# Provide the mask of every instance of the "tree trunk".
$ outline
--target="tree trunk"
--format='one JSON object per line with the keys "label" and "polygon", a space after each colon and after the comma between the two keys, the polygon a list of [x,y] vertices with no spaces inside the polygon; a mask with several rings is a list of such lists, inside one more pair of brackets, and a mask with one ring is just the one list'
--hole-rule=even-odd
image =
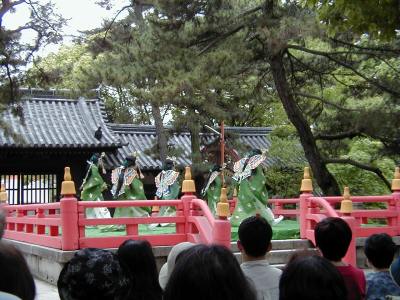
{"label": "tree trunk", "polygon": [[278,93],[287,115],[292,124],[294,125],[297,131],[307,159],[313,172],[313,175],[325,195],[340,195],[340,189],[333,175],[329,172],[317,147],[316,142],[309,125],[299,108],[291,92],[286,76],[283,60],[283,54],[281,53],[271,57],[269,60],[275,85]]}
{"label": "tree trunk", "polygon": [[[163,124],[163,120],[160,109],[160,106],[152,100],[150,100],[150,103],[152,111],[152,115],[154,120],[156,132],[157,140],[157,145],[158,147],[160,160],[164,163],[166,159],[167,155],[167,138]],[[134,9],[135,19],[142,33],[144,30],[144,26],[143,13],[145,9],[145,4],[138,2],[132,2]]]}
{"label": "tree trunk", "polygon": [[155,126],[157,139],[157,143],[158,147],[160,160],[164,163],[166,159],[167,155],[167,138],[163,124],[163,122],[159,106],[151,101],[152,115],[154,119]]}
{"label": "tree trunk", "polygon": [[196,167],[201,163],[200,144],[200,126],[198,120],[194,115],[189,122],[189,126],[188,124],[190,134],[191,136],[191,152],[192,165]]}

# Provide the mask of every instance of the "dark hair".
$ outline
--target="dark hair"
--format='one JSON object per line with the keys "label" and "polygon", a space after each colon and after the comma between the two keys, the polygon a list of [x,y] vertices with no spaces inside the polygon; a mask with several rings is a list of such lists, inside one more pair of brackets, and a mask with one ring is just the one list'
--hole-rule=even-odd
{"label": "dark hair", "polygon": [[175,165],[175,162],[172,160],[167,158],[164,163],[162,169],[166,171],[167,170],[173,170]]}
{"label": "dark hair", "polygon": [[259,257],[265,255],[271,242],[272,236],[272,229],[270,225],[266,219],[260,216],[252,216],[242,221],[239,226],[238,233],[239,239],[244,249],[246,254],[252,257]]}
{"label": "dark hair", "polygon": [[4,242],[0,242],[0,291],[2,291],[19,297],[24,300],[34,300],[36,291],[34,281],[27,264],[23,256],[20,251],[13,246],[9,244],[5,244]]}
{"label": "dark hair", "polygon": [[371,263],[375,268],[383,269],[389,268],[393,260],[396,250],[396,245],[388,234],[384,233],[379,234],[374,234],[367,238],[365,244],[364,251],[366,256]]}
{"label": "dark hair", "polygon": [[4,234],[4,232],[6,225],[6,214],[4,209],[0,207],[0,240],[1,240]]}
{"label": "dark hair", "polygon": [[150,243],[144,240],[140,240],[136,241],[132,240],[127,240],[121,244],[117,252],[117,254],[122,266],[131,274],[133,283],[130,294],[131,298],[136,300],[147,299],[151,300],[154,299],[162,299],[162,291],[158,279],[158,275],[155,258]]}
{"label": "dark hair", "polygon": [[321,251],[324,257],[332,261],[339,261],[345,256],[349,246],[352,239],[352,233],[351,229],[347,223],[342,219],[333,217],[329,217],[324,219],[317,224],[315,228],[315,239],[316,245]]}
{"label": "dark hair", "polygon": [[232,253],[226,248],[222,246],[216,246],[196,245],[184,251],[177,257],[176,264],[166,287],[164,296],[164,300],[184,300],[188,299],[195,300],[218,300],[222,299],[239,300],[255,300],[256,296],[249,284],[240,267],[238,262]]}
{"label": "dark hair", "polygon": [[316,300],[343,300],[347,299],[347,292],[344,280],[339,272],[332,263],[322,257],[314,255],[311,256],[308,255],[304,256],[299,256],[288,263],[281,276],[279,286],[280,300],[295,300],[299,299]]}
{"label": "dark hair", "polygon": [[59,295],[61,300],[95,300],[99,299],[106,300],[126,300],[129,293],[131,283],[128,275],[122,268],[116,255],[108,250],[93,248],[85,248],[76,252],[71,260],[65,264],[58,278],[57,284]]}

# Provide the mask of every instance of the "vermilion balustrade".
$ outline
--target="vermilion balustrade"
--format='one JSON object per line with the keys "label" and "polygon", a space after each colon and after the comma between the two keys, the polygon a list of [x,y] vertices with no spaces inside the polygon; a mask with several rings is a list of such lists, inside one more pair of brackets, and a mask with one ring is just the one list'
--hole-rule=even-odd
{"label": "vermilion balustrade", "polygon": [[[226,201],[226,194],[218,205],[218,219],[213,216],[205,201],[198,199],[194,196],[194,184],[190,177],[190,170],[185,176],[183,187],[184,194],[181,199],[173,200],[98,201],[78,201],[73,195],[75,191],[65,193],[60,203],[25,205],[8,205],[4,206],[7,212],[7,227],[5,231],[5,238],[12,239],[64,250],[74,250],[86,247],[94,247],[105,248],[118,247],[120,243],[129,238],[136,239],[148,239],[154,246],[173,245],[185,241],[210,244],[215,243],[230,247],[231,226],[227,218],[229,211],[233,212],[237,199]],[[342,217],[350,226],[353,233],[353,239],[344,261],[355,264],[355,239],[359,237],[366,237],[375,233],[385,232],[393,236],[400,235],[400,170],[396,167],[395,176],[392,182],[393,194],[381,196],[350,196],[347,191],[343,197],[316,197],[312,194],[313,188],[308,168],[306,168],[299,198],[269,200],[275,214],[299,219],[300,237],[314,242],[314,229],[316,224],[325,217]],[[146,207],[162,206],[173,206],[176,210],[176,216],[161,217],[157,216],[127,218],[87,219],[85,215],[85,209],[97,207]],[[120,236],[89,237],[85,235],[85,227],[98,225],[126,225],[126,235]],[[167,234],[139,235],[139,224],[152,224],[169,223],[176,225],[176,232]],[[367,203],[382,203],[383,209],[352,209],[353,203],[361,203],[357,207],[361,207]],[[381,224],[368,224],[369,219],[382,220]],[[66,182],[72,183],[66,174]]]}

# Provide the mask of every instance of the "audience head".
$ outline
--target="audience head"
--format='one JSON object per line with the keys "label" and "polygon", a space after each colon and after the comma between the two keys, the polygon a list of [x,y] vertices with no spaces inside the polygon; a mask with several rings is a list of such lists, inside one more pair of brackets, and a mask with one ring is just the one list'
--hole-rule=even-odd
{"label": "audience head", "polygon": [[78,251],[70,261],[66,263],[61,272],[57,283],[59,294],[61,300],[93,300],[97,299],[112,300],[127,299],[131,282],[128,276],[121,267],[117,256],[109,251],[101,249],[87,248]]}
{"label": "audience head", "polygon": [[385,233],[379,234],[374,234],[367,238],[365,244],[364,251],[367,258],[374,268],[379,269],[388,269],[392,263],[396,250],[396,246],[392,239],[389,235]]}
{"label": "audience head", "polygon": [[6,224],[6,214],[3,208],[0,205],[0,240],[1,240],[4,234],[4,232]]}
{"label": "audience head", "polygon": [[254,258],[261,257],[265,256],[267,252],[271,250],[272,229],[270,225],[266,219],[260,216],[252,216],[242,221],[239,227],[238,232],[239,239],[238,243],[238,247],[241,252],[250,257]]}
{"label": "audience head", "polygon": [[342,219],[333,217],[329,217],[324,219],[317,224],[315,228],[315,239],[316,245],[322,253],[324,257],[331,261],[338,262],[345,256],[349,246],[352,239],[352,233],[351,229],[347,223]]}
{"label": "audience head", "polygon": [[316,300],[347,300],[347,290],[343,279],[341,275],[331,262],[322,257],[315,255],[299,255],[288,263],[281,276],[279,285],[280,293],[279,300],[295,300],[299,299]]}
{"label": "audience head", "polygon": [[184,251],[178,256],[175,267],[167,284],[164,295],[164,300],[184,300],[188,299],[195,300],[218,300],[222,299],[239,300],[251,300],[256,299],[255,294],[244,275],[234,255],[226,248],[222,246],[216,246],[196,245]]}
{"label": "audience head", "polygon": [[394,260],[395,261],[391,264],[390,269],[390,273],[392,278],[400,288],[400,257],[399,257]]}
{"label": "audience head", "polygon": [[27,264],[23,256],[18,249],[11,245],[0,241],[0,291],[8,293],[19,297],[24,300],[34,300],[35,296],[35,285],[34,281]]}
{"label": "audience head", "polygon": [[167,258],[167,262],[163,265],[159,273],[159,282],[163,290],[166,286],[170,276],[175,266],[177,256],[182,252],[193,246],[194,246],[194,244],[189,242],[183,242],[178,244],[173,247],[172,248]]}
{"label": "audience head", "polygon": [[162,290],[158,281],[158,273],[155,259],[150,242],[143,240],[127,240],[121,244],[117,252],[118,257],[123,267],[125,267],[130,274],[133,283],[130,295],[132,299],[146,299],[150,300],[155,299],[161,299],[162,295]]}

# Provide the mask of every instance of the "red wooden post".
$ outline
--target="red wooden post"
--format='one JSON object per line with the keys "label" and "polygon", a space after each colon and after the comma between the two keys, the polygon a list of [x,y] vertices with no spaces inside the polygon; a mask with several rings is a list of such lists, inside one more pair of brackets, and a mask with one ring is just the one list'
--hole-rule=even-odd
{"label": "red wooden post", "polygon": [[130,236],[134,236],[138,235],[138,225],[136,224],[127,224],[126,227],[126,234]]}
{"label": "red wooden post", "polygon": [[185,170],[185,179],[182,184],[182,193],[184,194],[181,198],[183,206],[183,215],[185,216],[185,220],[184,231],[187,235],[187,233],[192,233],[193,229],[191,225],[189,224],[188,219],[188,218],[191,214],[191,201],[196,198],[194,195],[195,191],[196,192],[194,180],[192,180],[190,167],[186,167]]}
{"label": "red wooden post", "polygon": [[212,236],[213,243],[217,244],[222,245],[230,249],[231,245],[231,225],[229,220],[225,219],[221,219],[219,220],[215,220]]}
{"label": "red wooden post", "polygon": [[230,214],[229,204],[227,198],[227,193],[226,188],[222,188],[221,193],[220,200],[217,205],[217,212],[218,220],[215,220],[212,236],[213,243],[223,245],[229,249],[230,249],[231,233],[231,225],[229,220],[227,219]]}
{"label": "red wooden post", "polygon": [[[36,217],[39,219],[44,218],[45,214],[44,216],[44,210],[42,208],[38,208],[37,211]],[[45,234],[45,225],[37,225],[37,234]]]}
{"label": "red wooden post", "polygon": [[[79,205],[79,202],[78,204],[78,220],[86,220],[85,208]],[[78,233],[80,238],[85,237],[85,226],[79,226],[78,224]]]}
{"label": "red wooden post", "polygon": [[397,225],[396,223],[397,229],[397,235],[400,235],[400,168],[396,166],[395,171],[394,178],[392,181],[392,193],[393,199],[397,213]]}
{"label": "red wooden post", "polygon": [[32,224],[26,224],[25,231],[28,233],[33,233],[33,231],[34,225]]}
{"label": "red wooden post", "polygon": [[343,219],[347,222],[351,229],[352,233],[352,239],[349,246],[348,250],[344,258],[343,257],[343,261],[350,264],[354,266],[357,266],[356,259],[356,222],[355,218],[350,215],[346,214],[344,214],[341,218]]}
{"label": "red wooden post", "polygon": [[[177,224],[176,225],[176,233],[181,234],[185,234],[185,224],[183,223],[179,223]],[[185,216],[183,203],[176,207],[176,216],[181,217],[181,216]]]}
{"label": "red wooden post", "polygon": [[308,200],[309,197],[312,197],[312,193],[313,189],[312,182],[309,171],[309,167],[305,167],[304,170],[304,174],[300,189],[302,193],[300,196],[299,209],[300,217],[299,215],[300,232],[300,236],[302,239],[306,239],[307,223],[307,217],[309,201]]}
{"label": "red wooden post", "polygon": [[341,206],[340,211],[342,215],[342,219],[346,221],[351,229],[352,233],[352,239],[349,246],[348,250],[343,260],[344,261],[356,267],[356,242],[357,223],[356,219],[352,215],[353,207],[352,202],[350,196],[350,192],[349,187],[344,187],[343,199],[341,202]]}
{"label": "red wooden post", "polygon": [[[50,236],[57,236],[59,235],[59,231],[58,226],[50,226]],[[49,215],[55,215],[55,209],[49,209]]]}
{"label": "red wooden post", "polygon": [[[26,210],[17,210],[17,214],[16,215],[18,219],[18,220],[23,222],[23,218],[25,217],[27,213],[26,214]],[[24,231],[25,224],[24,223],[20,224],[22,223],[17,223],[17,231]]]}
{"label": "red wooden post", "polygon": [[61,218],[62,238],[62,250],[75,250],[79,249],[78,217],[78,200],[74,195],[76,194],[74,182],[71,179],[70,170],[68,166],[65,169],[64,181],[62,183],[61,194],[63,197],[60,202],[60,214]]}

